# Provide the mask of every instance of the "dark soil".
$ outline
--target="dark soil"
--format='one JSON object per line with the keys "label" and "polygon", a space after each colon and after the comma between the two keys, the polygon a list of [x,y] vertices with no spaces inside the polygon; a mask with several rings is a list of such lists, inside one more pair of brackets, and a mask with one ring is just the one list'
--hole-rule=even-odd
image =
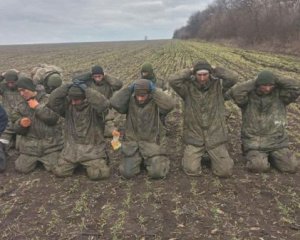
{"label": "dark soil", "polygon": [[[181,138],[181,113],[178,106],[167,118],[168,138],[168,149],[170,153],[171,165],[170,172],[167,178],[162,180],[149,180],[145,171],[131,180],[123,180],[118,173],[120,153],[112,150],[107,143],[111,166],[111,178],[103,181],[92,181],[88,179],[83,168],[77,169],[73,177],[59,178],[48,172],[40,165],[33,173],[25,175],[17,173],[14,169],[14,161],[18,155],[11,152],[7,171],[0,175],[0,239],[22,240],[27,239],[75,239],[81,240],[110,239],[133,239],[146,240],[150,239],[189,240],[193,239],[248,240],[269,240],[278,239],[300,240],[300,173],[292,174],[283,174],[273,169],[269,173],[257,174],[247,172],[240,148],[240,114],[237,108],[229,104],[228,108],[229,152],[236,162],[232,178],[224,179],[213,176],[209,167],[205,166],[202,177],[191,177],[184,174],[181,169],[181,161],[183,146]],[[13,65],[14,50],[0,49],[6,56],[10,56],[11,68],[16,67],[27,69],[34,64],[26,63],[26,56],[36,62],[48,56],[47,63],[59,64],[67,70],[67,77],[79,67],[75,63],[71,69],[69,59],[75,59],[76,46],[46,46],[41,50],[30,47],[17,49],[25,55],[16,55],[17,62]],[[291,149],[299,151],[299,107],[294,105],[289,111],[289,131],[291,135]],[[139,66],[135,62],[139,55],[130,56],[132,48],[139,49],[150,59],[151,54],[168,42],[159,43],[155,42],[148,49],[138,44],[127,46],[130,58],[126,66],[133,65],[132,70],[126,70],[129,77],[133,76]],[[109,61],[103,60],[107,66],[119,56],[114,51],[115,57],[111,56]],[[95,55],[88,60],[89,66],[98,61]],[[91,44],[91,51],[106,51]],[[118,68],[111,67],[110,71],[119,73]],[[78,47],[77,52],[82,51],[83,47]],[[2,62],[6,63],[4,57],[0,57]],[[48,53],[45,49],[50,49]]]}

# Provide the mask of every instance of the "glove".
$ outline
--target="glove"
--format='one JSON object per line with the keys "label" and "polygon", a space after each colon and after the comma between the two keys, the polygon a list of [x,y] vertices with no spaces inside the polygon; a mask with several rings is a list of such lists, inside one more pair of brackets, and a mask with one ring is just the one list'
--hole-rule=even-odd
{"label": "glove", "polygon": [[27,101],[28,104],[31,109],[35,109],[39,104],[39,102],[35,99],[31,99]]}
{"label": "glove", "polygon": [[150,80],[149,87],[149,91],[152,92],[153,92],[156,88],[155,84],[151,81]]}
{"label": "glove", "polygon": [[73,86],[74,86],[78,87],[84,91],[85,91],[85,90],[87,87],[86,82],[82,80],[75,79],[73,82]]}
{"label": "glove", "polygon": [[31,121],[30,118],[26,117],[23,117],[20,121],[20,126],[21,126],[25,128],[29,127],[31,125]]}

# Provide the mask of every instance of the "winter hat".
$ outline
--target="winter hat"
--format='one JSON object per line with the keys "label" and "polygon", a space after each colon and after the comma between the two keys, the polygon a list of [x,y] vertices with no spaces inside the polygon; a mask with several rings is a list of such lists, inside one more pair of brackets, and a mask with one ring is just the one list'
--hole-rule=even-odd
{"label": "winter hat", "polygon": [[17,72],[13,70],[10,70],[6,72],[4,76],[5,80],[8,81],[16,81],[18,80],[18,76]]}
{"label": "winter hat", "polygon": [[25,76],[21,76],[17,82],[17,88],[19,88],[26,89],[32,91],[36,91],[36,86],[30,78]]}
{"label": "winter hat", "polygon": [[256,79],[256,83],[255,81],[256,86],[264,85],[268,84],[272,84],[274,85],[276,81],[276,76],[271,72],[267,70],[263,70],[265,71],[261,71],[258,75]]}
{"label": "winter hat", "polygon": [[96,66],[93,66],[91,70],[93,76],[95,74],[100,74],[104,75],[104,72],[102,67],[98,65],[94,65]]}
{"label": "winter hat", "polygon": [[47,83],[48,87],[52,87],[56,88],[62,85],[62,80],[59,74],[55,73],[51,74],[49,77],[48,75],[48,79]]}
{"label": "winter hat", "polygon": [[207,70],[210,74],[212,71],[212,67],[207,61],[203,60],[202,61],[198,61],[195,65],[194,63],[193,72],[194,75],[195,73],[196,75],[197,71],[202,70]]}
{"label": "winter hat", "polygon": [[152,75],[154,71],[153,68],[152,64],[149,63],[145,63],[142,65],[141,72],[145,72],[152,73]]}
{"label": "winter hat", "polygon": [[74,86],[71,86],[68,92],[68,96],[73,99],[81,99],[85,98],[85,94],[83,90],[80,87],[76,86],[72,85]]}
{"label": "winter hat", "polygon": [[[149,63],[147,63],[147,62],[143,64],[141,68],[141,69],[142,78],[150,80],[155,83],[156,82],[156,78],[154,72],[153,66]],[[142,74],[143,73],[147,73],[147,75],[146,76]]]}
{"label": "winter hat", "polygon": [[135,95],[143,94],[147,94],[150,93],[150,81],[146,79],[138,79],[140,80],[136,80],[134,84],[134,91]]}

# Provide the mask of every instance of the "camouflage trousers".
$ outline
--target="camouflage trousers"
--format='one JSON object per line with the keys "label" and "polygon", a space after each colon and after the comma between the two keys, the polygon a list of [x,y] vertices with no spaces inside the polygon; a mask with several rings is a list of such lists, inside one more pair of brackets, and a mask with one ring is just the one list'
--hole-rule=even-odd
{"label": "camouflage trousers", "polygon": [[77,162],[76,163],[68,161],[67,159],[61,158],[58,161],[57,165],[53,170],[53,172],[56,176],[61,177],[65,177],[70,176],[73,174],[74,170],[78,165],[83,165],[87,172],[87,176],[92,180],[98,180],[108,178],[110,174],[110,169],[107,163],[106,159],[102,158]]}
{"label": "camouflage trousers", "polygon": [[57,163],[60,153],[60,151],[56,151],[58,152],[53,152],[40,157],[38,156],[33,156],[24,154],[20,154],[20,155],[15,162],[15,169],[19,172],[24,173],[28,173],[34,170],[35,169],[38,162],[41,162],[47,171],[52,171],[54,167]]}
{"label": "camouflage trousers", "polygon": [[270,170],[271,164],[277,169],[281,171],[282,172],[288,172],[292,173],[296,172],[297,167],[299,164],[294,154],[287,148],[283,148],[281,149],[280,149],[268,152],[259,151],[255,150],[251,150],[246,153],[246,159],[247,161],[246,166],[248,170],[255,172],[266,172]]}
{"label": "camouflage trousers", "polygon": [[201,160],[205,153],[207,153],[211,162],[212,171],[216,176],[223,177],[228,177],[232,175],[232,171],[234,163],[233,159],[229,155],[228,151],[225,144],[224,144],[210,150],[206,150],[205,146],[200,146],[202,147],[191,145],[186,145],[182,162],[183,171],[188,175],[195,176],[201,176],[202,172]]}
{"label": "camouflage trousers", "polygon": [[169,171],[169,167],[170,161],[165,154],[161,152],[160,146],[154,143],[140,142],[141,143],[133,142],[124,142],[122,146],[122,150],[123,156],[119,169],[122,176],[126,178],[130,178],[140,173],[142,165],[146,168],[149,177],[154,179],[165,178]]}

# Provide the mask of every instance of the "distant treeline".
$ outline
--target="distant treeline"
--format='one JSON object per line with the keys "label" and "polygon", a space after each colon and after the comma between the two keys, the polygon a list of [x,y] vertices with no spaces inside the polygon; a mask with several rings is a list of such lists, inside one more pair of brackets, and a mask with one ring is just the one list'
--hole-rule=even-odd
{"label": "distant treeline", "polygon": [[271,41],[278,41],[283,42],[300,40],[300,0],[216,0],[203,11],[198,11],[189,18],[187,25],[179,29],[174,32],[173,38],[182,39],[198,38],[206,40],[232,39],[239,40],[247,44],[253,44]]}

